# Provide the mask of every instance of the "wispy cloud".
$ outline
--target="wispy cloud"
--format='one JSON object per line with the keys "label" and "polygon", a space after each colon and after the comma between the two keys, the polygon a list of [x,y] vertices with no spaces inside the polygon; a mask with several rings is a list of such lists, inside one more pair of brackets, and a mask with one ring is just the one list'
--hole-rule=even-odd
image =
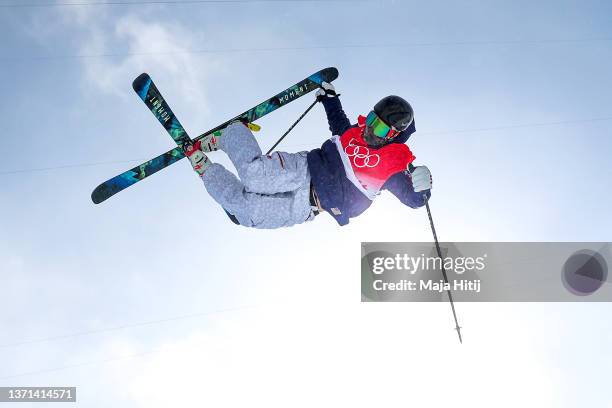
{"label": "wispy cloud", "polygon": [[[91,59],[82,60],[86,80],[104,92],[122,94],[126,93],[126,79],[135,77],[141,72],[147,71],[157,76],[163,76],[165,81],[183,98],[188,101],[203,100],[202,90],[193,84],[203,83],[207,76],[206,64],[201,60],[207,57],[180,53],[193,47],[199,37],[198,33],[190,32],[171,22],[152,21],[133,14],[128,14],[113,22],[101,20],[93,16],[86,24],[85,32],[80,51],[85,54],[102,53],[125,48],[131,55],[119,58]],[[146,54],[152,51],[179,52],[170,56],[162,54]]]}

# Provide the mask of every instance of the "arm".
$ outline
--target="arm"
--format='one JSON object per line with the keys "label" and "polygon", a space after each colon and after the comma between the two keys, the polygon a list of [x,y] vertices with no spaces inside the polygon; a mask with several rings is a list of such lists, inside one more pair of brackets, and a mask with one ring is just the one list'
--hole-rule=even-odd
{"label": "arm", "polygon": [[341,135],[352,126],[343,109],[338,94],[336,94],[335,89],[332,85],[324,82],[321,89],[317,93],[317,100],[323,104],[328,121],[330,130],[333,135]]}
{"label": "arm", "polygon": [[414,191],[411,175],[407,170],[403,172],[397,173],[388,179],[386,183],[384,184],[383,189],[390,191],[394,195],[404,204],[412,208],[417,208],[422,207],[425,203],[423,196],[425,194],[429,200],[431,196],[431,191],[430,189],[418,192]]}

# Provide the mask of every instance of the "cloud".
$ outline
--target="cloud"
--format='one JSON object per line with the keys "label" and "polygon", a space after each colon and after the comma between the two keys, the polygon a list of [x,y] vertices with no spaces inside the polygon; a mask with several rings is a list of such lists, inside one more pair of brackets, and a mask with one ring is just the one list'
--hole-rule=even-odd
{"label": "cloud", "polygon": [[102,92],[120,97],[132,97],[129,85],[134,78],[143,72],[149,72],[153,78],[163,81],[164,89],[172,89],[174,97],[178,96],[187,103],[196,102],[201,106],[207,106],[203,89],[209,74],[219,63],[205,55],[189,53],[190,50],[197,49],[197,44],[202,43],[205,34],[196,30],[187,30],[176,21],[169,20],[165,12],[163,20],[138,13],[128,12],[118,16],[103,10],[96,12],[97,8],[75,7],[62,10],[64,23],[58,28],[75,31],[77,39],[75,45],[83,72],[84,93]]}

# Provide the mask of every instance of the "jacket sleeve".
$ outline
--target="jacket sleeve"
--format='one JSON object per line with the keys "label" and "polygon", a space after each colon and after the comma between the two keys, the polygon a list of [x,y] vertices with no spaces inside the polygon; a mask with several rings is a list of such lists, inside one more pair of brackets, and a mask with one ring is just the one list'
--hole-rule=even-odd
{"label": "jacket sleeve", "polygon": [[415,192],[412,183],[411,177],[408,171],[397,173],[388,179],[382,188],[389,191],[399,199],[404,204],[412,208],[417,208],[422,207],[425,203],[423,196],[426,193],[428,200],[431,196],[431,191],[427,190],[419,192]]}
{"label": "jacket sleeve", "polygon": [[331,98],[324,98],[322,102],[327,116],[330,132],[331,130],[332,135],[341,135],[352,126],[343,109],[339,97],[333,97]]}

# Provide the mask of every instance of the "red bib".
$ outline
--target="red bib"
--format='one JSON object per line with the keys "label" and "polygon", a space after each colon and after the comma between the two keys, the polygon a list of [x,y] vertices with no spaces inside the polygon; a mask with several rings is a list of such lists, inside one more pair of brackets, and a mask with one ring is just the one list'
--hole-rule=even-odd
{"label": "red bib", "polygon": [[363,138],[363,134],[365,127],[365,117],[359,115],[358,122],[360,126],[348,129],[341,137],[335,136],[334,140],[342,159],[347,177],[356,187],[372,200],[390,177],[399,172],[405,171],[415,157],[406,144],[392,143],[379,148],[369,147]]}

